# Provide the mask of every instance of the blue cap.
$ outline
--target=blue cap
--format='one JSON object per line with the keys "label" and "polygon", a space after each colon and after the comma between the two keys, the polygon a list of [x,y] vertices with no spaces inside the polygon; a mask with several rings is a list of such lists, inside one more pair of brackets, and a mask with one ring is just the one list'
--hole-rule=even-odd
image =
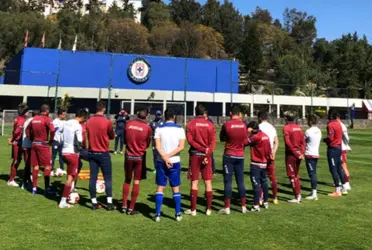
{"label": "blue cap", "polygon": [[159,110],[157,110],[156,113],[156,115],[162,115],[162,112]]}

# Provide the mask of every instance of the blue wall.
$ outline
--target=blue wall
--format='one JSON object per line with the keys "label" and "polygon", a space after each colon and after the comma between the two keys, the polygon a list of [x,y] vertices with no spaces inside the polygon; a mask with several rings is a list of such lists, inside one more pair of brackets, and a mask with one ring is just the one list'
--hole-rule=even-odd
{"label": "blue wall", "polygon": [[[234,61],[204,60],[169,57],[148,56],[128,54],[114,54],[91,52],[82,52],[62,51],[51,49],[25,48],[20,54],[13,58],[14,62],[12,68],[17,68],[20,73],[17,82],[17,77],[12,76],[12,81],[5,81],[6,84],[36,85],[47,86],[55,86],[57,79],[57,73],[59,68],[59,85],[63,87],[84,87],[107,88],[110,82],[110,67],[112,64],[112,75],[111,80],[114,88],[123,89],[137,89],[168,90],[183,91],[185,88],[185,78],[187,78],[186,86],[188,91],[205,92],[215,92],[238,93],[238,63]],[[134,83],[128,78],[127,69],[131,62],[139,56],[146,59],[151,66],[152,70],[151,76],[147,82],[138,85]]]}
{"label": "blue wall", "polygon": [[4,76],[0,76],[0,84],[3,84],[4,82]]}

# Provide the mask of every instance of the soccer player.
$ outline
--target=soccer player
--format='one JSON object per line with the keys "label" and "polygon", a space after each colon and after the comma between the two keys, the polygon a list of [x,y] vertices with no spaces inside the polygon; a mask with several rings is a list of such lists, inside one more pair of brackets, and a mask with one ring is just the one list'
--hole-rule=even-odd
{"label": "soccer player", "polygon": [[[337,121],[338,113],[330,110],[329,115],[329,122],[327,126],[327,131],[328,137],[322,140],[327,144],[327,155],[329,168],[334,181],[335,188],[335,192],[328,195],[334,197],[339,197],[343,194],[347,194],[347,191],[344,186],[345,182],[345,178],[342,169],[341,159],[342,151],[342,140],[343,134],[342,127],[339,121]],[[341,182],[342,185],[340,185],[340,180]]]}
{"label": "soccer player", "polygon": [[107,119],[104,115],[106,110],[106,104],[102,101],[98,101],[96,108],[96,114],[91,117],[87,122],[87,131],[89,146],[90,179],[89,186],[90,194],[92,202],[92,209],[94,210],[99,209],[96,196],[96,184],[98,176],[99,168],[102,172],[104,177],[106,191],[107,201],[107,210],[110,211],[115,210],[115,207],[112,202],[112,166],[111,157],[109,153],[109,140],[115,139],[115,134],[112,125],[111,121]]}
{"label": "soccer player", "polygon": [[305,158],[307,170],[311,182],[312,194],[309,196],[305,199],[312,200],[318,200],[317,191],[317,168],[319,156],[319,148],[322,136],[321,130],[318,128],[317,124],[318,120],[317,116],[313,115],[308,118],[308,125],[310,128],[306,130],[305,135],[306,145]]}
{"label": "soccer player", "polygon": [[[62,137],[64,124],[66,117],[66,109],[60,108],[58,108],[57,113],[57,117],[53,120],[53,124],[55,131],[55,133],[52,145],[52,170],[56,176],[60,173],[62,174],[62,175],[67,173],[64,169],[64,162],[62,154],[63,142]],[[55,162],[58,155],[59,167],[58,169],[55,169]]]}
{"label": "soccer player", "polygon": [[157,159],[158,157],[158,153],[156,149],[155,141],[154,137],[156,129],[164,123],[163,119],[162,118],[162,112],[159,110],[157,110],[155,114],[155,118],[150,124],[151,129],[152,127],[152,143],[153,159],[154,167],[155,169]]}
{"label": "soccer player", "polygon": [[300,126],[295,123],[296,119],[295,115],[291,112],[287,111],[285,115],[286,117],[286,124],[283,129],[283,133],[285,142],[285,159],[287,174],[289,178],[292,185],[293,191],[295,198],[288,201],[288,202],[293,203],[300,203],[302,199],[301,192],[301,186],[299,176],[299,171],[301,162],[304,157],[306,146],[303,132]]}
{"label": "soccer player", "polygon": [[63,146],[62,150],[63,158],[67,165],[67,178],[65,186],[64,184],[63,194],[61,200],[59,204],[59,208],[69,208],[73,206],[67,203],[67,199],[72,189],[73,182],[75,178],[78,173],[79,161],[79,153],[82,146],[83,139],[81,123],[86,119],[86,111],[83,109],[78,109],[75,116],[75,119],[72,119],[64,123],[63,135]]}
{"label": "soccer player", "polygon": [[347,167],[347,160],[348,152],[351,151],[351,146],[350,148],[349,141],[348,130],[346,126],[342,121],[340,118],[340,116],[338,116],[337,119],[340,123],[342,128],[343,133],[342,142],[342,153],[341,158],[342,168],[344,173],[345,179],[345,189],[347,190],[351,190],[350,181],[350,176],[349,171]]}
{"label": "soccer player", "polygon": [[273,199],[273,203],[277,205],[278,204],[278,200],[277,195],[278,191],[276,175],[275,170],[275,159],[276,153],[278,149],[279,143],[277,132],[274,126],[268,122],[268,114],[265,112],[259,112],[258,114],[259,128],[262,132],[266,134],[270,139],[270,144],[272,149],[273,159],[268,159],[267,174],[271,182],[272,191]]}
{"label": "soccer player", "polygon": [[240,197],[242,213],[246,213],[248,211],[246,207],[246,191],[244,183],[244,151],[245,147],[248,143],[248,133],[246,124],[242,120],[242,114],[239,106],[233,106],[230,113],[232,119],[228,121],[222,126],[220,134],[220,141],[225,142],[225,148],[223,157],[224,185],[224,195],[225,203],[224,208],[217,213],[229,215],[230,213],[230,207],[232,192],[232,178],[234,173]]}
{"label": "soccer player", "polygon": [[26,133],[26,129],[34,117],[40,115],[40,111],[38,110],[33,110],[32,115],[32,117],[28,118],[25,122],[23,129],[22,143],[23,153],[25,165],[23,179],[22,189],[25,189],[27,186],[31,181],[30,177],[31,173],[31,152],[32,142],[29,137],[27,137]]}
{"label": "soccer player", "polygon": [[[125,158],[124,171],[125,169],[125,180],[123,184],[123,200],[121,212],[130,215],[135,215],[139,213],[138,211],[134,210],[135,204],[139,193],[140,187],[140,182],[142,178],[142,170],[143,165],[142,161],[147,159],[143,159],[146,149],[151,145],[152,130],[150,126],[146,123],[146,119],[148,115],[148,109],[142,108],[137,111],[138,119],[132,120],[127,122],[125,130],[126,145]],[[130,190],[130,185],[133,177],[134,179],[133,186],[131,196],[131,200],[130,205],[128,210],[127,202]]]}
{"label": "soccer player", "polygon": [[159,154],[156,165],[156,182],[157,186],[156,199],[156,213],[154,219],[156,222],[160,222],[161,209],[163,201],[163,192],[168,180],[173,192],[173,198],[175,203],[176,221],[182,221],[181,210],[181,195],[179,187],[181,183],[180,173],[181,171],[180,152],[183,151],[186,137],[184,129],[175,123],[175,114],[173,110],[167,109],[164,114],[165,118],[165,123],[157,128],[154,135],[156,148]]}
{"label": "soccer player", "polygon": [[13,146],[12,147],[12,158],[13,160],[10,169],[10,174],[9,179],[7,183],[8,186],[16,187],[20,186],[15,182],[14,178],[16,177],[17,171],[18,168],[22,159],[22,135],[25,122],[25,119],[28,114],[28,106],[25,104],[20,104],[18,107],[18,116],[14,121],[13,128],[12,137],[8,139],[8,144]]}
{"label": "soccer player", "polygon": [[44,172],[45,192],[46,195],[52,194],[56,194],[50,187],[51,162],[51,158],[50,145],[52,145],[53,140],[54,136],[54,127],[52,121],[49,117],[49,113],[50,109],[48,105],[45,104],[40,107],[40,115],[34,116],[32,120],[26,129],[26,135],[32,140],[31,155],[32,179],[33,184],[32,195],[37,193],[38,174],[40,168],[44,168]]}
{"label": "soccer player", "polygon": [[195,217],[196,215],[196,209],[198,194],[198,185],[200,174],[201,174],[205,184],[205,195],[207,203],[206,211],[206,215],[211,215],[212,209],[213,190],[212,187],[213,172],[212,165],[212,155],[216,145],[216,133],[214,125],[203,116],[205,112],[205,107],[202,105],[198,105],[195,109],[196,117],[188,123],[186,132],[187,140],[190,145],[189,154],[189,166],[188,177],[191,181],[191,188],[190,192],[191,202],[191,209],[184,212]]}
{"label": "soccer player", "polygon": [[252,187],[254,191],[254,204],[251,211],[256,212],[260,212],[260,190],[263,190],[264,203],[263,204],[264,208],[268,209],[268,196],[267,171],[269,160],[273,159],[272,147],[271,142],[271,138],[259,129],[259,125],[257,121],[253,121],[248,124],[248,132],[249,134],[248,143],[251,147],[250,151],[251,155],[250,175],[251,179]]}
{"label": "soccer player", "polygon": [[130,119],[127,113],[123,108],[115,117],[116,125],[115,131],[116,135],[115,140],[115,145],[114,154],[117,154],[117,151],[119,143],[120,141],[120,154],[123,154],[123,149],[125,142],[125,132],[126,122]]}

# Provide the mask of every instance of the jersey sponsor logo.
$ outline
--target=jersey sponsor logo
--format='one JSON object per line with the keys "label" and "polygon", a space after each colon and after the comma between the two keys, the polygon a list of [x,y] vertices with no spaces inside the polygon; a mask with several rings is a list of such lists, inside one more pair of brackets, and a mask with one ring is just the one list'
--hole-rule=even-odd
{"label": "jersey sponsor logo", "polygon": [[140,131],[141,131],[145,130],[141,127],[132,125],[131,126],[130,125],[128,129]]}
{"label": "jersey sponsor logo", "polygon": [[293,128],[292,130],[293,132],[297,131],[301,131],[301,129],[299,128]]}
{"label": "jersey sponsor logo", "polygon": [[240,128],[244,128],[245,127],[244,123],[243,125],[231,125],[231,129]]}
{"label": "jersey sponsor logo", "polygon": [[199,127],[209,127],[209,124],[207,123],[196,123],[196,126]]}
{"label": "jersey sponsor logo", "polygon": [[265,136],[261,138],[262,141],[267,140],[269,140],[269,137]]}
{"label": "jersey sponsor logo", "polygon": [[136,59],[132,61],[128,68],[128,75],[131,81],[132,81],[137,84],[142,84],[144,83],[150,78],[151,74],[151,66],[145,59],[141,58],[136,58]]}
{"label": "jersey sponsor logo", "polygon": [[43,121],[37,120],[32,120],[33,125],[35,123],[41,123]]}

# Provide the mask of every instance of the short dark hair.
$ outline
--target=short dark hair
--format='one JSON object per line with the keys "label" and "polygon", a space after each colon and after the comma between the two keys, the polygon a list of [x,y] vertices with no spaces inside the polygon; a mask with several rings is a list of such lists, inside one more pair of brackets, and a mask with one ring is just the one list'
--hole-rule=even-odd
{"label": "short dark hair", "polygon": [[248,123],[247,128],[251,128],[255,130],[259,129],[259,125],[257,121],[252,121]]}
{"label": "short dark hair", "polygon": [[27,104],[23,103],[21,103],[18,107],[18,114],[23,116],[24,115],[29,111],[29,108]]}
{"label": "short dark hair", "polygon": [[204,115],[207,111],[204,105],[200,104],[198,104],[195,108],[195,114],[198,116]]}
{"label": "short dark hair", "polygon": [[64,108],[58,108],[57,111],[57,115],[60,115],[68,111]]}
{"label": "short dark hair", "polygon": [[333,110],[330,110],[328,116],[329,120],[334,120],[340,117],[340,115],[337,111]]}
{"label": "short dark hair", "polygon": [[238,105],[234,105],[233,108],[232,106],[230,111],[232,115],[239,115],[242,111],[241,112],[241,107]]}
{"label": "short dark hair", "polygon": [[267,112],[261,111],[260,111],[257,116],[260,120],[267,120],[268,119],[268,115]]}
{"label": "short dark hair", "polygon": [[40,110],[33,110],[32,115],[32,117],[40,115]]}
{"label": "short dark hair", "polygon": [[96,112],[102,112],[106,107],[106,103],[103,101],[99,101],[98,103],[97,101],[96,108]]}
{"label": "short dark hair", "polygon": [[290,111],[286,111],[285,113],[285,117],[287,121],[292,122],[296,120],[296,116],[294,112]]}
{"label": "short dark hair", "polygon": [[164,113],[165,120],[167,121],[171,120],[175,118],[175,112],[171,109],[166,109]]}
{"label": "short dark hair", "polygon": [[318,122],[318,116],[314,115],[310,115],[308,118],[308,121],[309,125],[316,125]]}
{"label": "short dark hair", "polygon": [[50,109],[49,105],[45,104],[43,104],[40,109],[40,113],[43,113],[51,111],[50,110]]}
{"label": "short dark hair", "polygon": [[139,110],[138,108],[137,114],[138,118],[142,119],[146,119],[148,115],[149,111],[148,109],[144,108],[140,108]]}
{"label": "short dark hair", "polygon": [[80,117],[78,118],[82,117],[86,118],[88,113],[85,109],[78,109],[75,114],[75,117]]}

